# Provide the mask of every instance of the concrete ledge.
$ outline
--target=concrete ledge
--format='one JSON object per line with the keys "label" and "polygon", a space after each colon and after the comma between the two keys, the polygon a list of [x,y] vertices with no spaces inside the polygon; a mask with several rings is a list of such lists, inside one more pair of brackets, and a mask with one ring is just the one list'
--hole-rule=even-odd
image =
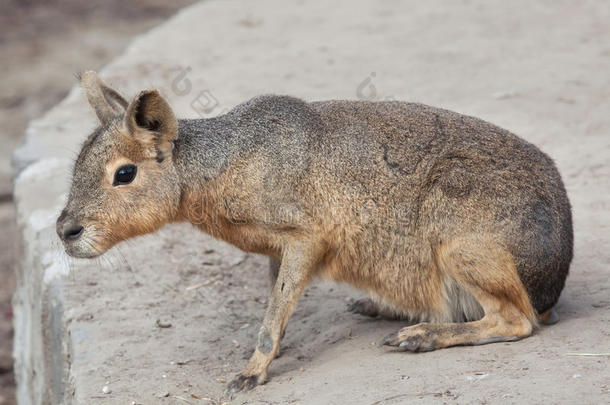
{"label": "concrete ledge", "polygon": [[[341,287],[317,283],[308,289],[289,325],[281,356],[270,368],[271,383],[237,397],[236,403],[351,403],[356,404],[445,401],[463,403],[494,402],[601,403],[608,398],[610,374],[606,358],[567,357],[568,352],[610,352],[608,253],[609,234],[602,224],[610,217],[606,194],[610,191],[608,72],[610,68],[607,42],[595,40],[610,35],[607,11],[604,1],[581,4],[473,1],[468,6],[440,1],[425,2],[311,1],[286,5],[281,0],[209,2],[185,9],[171,20],[135,40],[126,53],[101,72],[104,79],[130,97],[147,86],[160,88],[181,117],[213,116],[253,96],[265,93],[291,94],[310,100],[336,98],[418,101],[475,115],[501,125],[540,146],[557,160],[574,206],[576,230],[576,258],[559,309],[562,322],[521,342],[452,349],[418,355],[391,354],[373,344],[403,324],[362,318],[344,312],[346,300],[358,294]],[[24,146],[15,153],[15,193],[20,234],[18,289],[14,299],[16,372],[19,404],[218,403],[226,381],[242,368],[252,349],[265,307],[267,289],[266,258],[244,253],[182,224],[164,228],[161,232],[119,246],[95,262],[67,259],[54,233],[54,222],[68,190],[72,158],[96,123],[78,87],[63,102],[29,126]]]}

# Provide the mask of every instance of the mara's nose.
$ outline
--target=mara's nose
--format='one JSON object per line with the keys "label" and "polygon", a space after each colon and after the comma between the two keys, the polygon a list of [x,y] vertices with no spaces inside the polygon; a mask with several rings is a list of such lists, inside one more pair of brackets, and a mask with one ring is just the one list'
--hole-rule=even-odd
{"label": "mara's nose", "polygon": [[58,219],[57,224],[57,231],[58,235],[62,240],[67,241],[73,241],[79,238],[82,234],[84,230],[83,226],[77,223],[73,220],[68,219],[66,214],[64,210]]}
{"label": "mara's nose", "polygon": [[66,227],[63,234],[64,240],[75,240],[79,238],[82,234],[84,229],[81,225],[71,225]]}

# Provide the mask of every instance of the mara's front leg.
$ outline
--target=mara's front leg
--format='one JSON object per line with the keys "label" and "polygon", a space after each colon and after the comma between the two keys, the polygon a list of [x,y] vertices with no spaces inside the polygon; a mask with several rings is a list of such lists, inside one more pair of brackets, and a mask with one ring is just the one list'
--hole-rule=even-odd
{"label": "mara's front leg", "polygon": [[300,295],[311,277],[320,256],[319,251],[314,244],[299,242],[287,247],[284,251],[277,279],[273,288],[262,326],[259,332],[256,348],[245,369],[232,380],[228,386],[226,393],[230,397],[236,392],[251,389],[257,385],[265,383],[267,378],[267,368],[278,352],[283,331]]}
{"label": "mara's front leg", "polygon": [[270,287],[271,291],[272,291],[279,275],[279,271],[281,263],[281,261],[273,257],[269,257],[269,273]]}

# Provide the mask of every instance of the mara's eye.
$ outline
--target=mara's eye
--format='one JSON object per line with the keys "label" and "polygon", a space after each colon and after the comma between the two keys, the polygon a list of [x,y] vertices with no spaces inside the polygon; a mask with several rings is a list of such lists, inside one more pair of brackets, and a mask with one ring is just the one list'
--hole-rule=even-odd
{"label": "mara's eye", "polygon": [[137,166],[130,164],[120,166],[115,173],[113,184],[113,186],[122,185],[128,184],[132,182],[136,175],[137,171]]}

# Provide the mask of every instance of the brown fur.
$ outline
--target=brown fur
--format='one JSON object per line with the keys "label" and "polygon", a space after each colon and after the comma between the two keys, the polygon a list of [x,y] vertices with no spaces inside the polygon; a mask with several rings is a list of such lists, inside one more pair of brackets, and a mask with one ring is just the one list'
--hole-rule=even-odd
{"label": "brown fur", "polygon": [[[84,88],[102,126],[87,140],[77,160],[69,200],[56,226],[69,254],[80,257],[95,257],[126,238],[154,231],[168,222],[188,221],[208,233],[246,250],[271,256],[272,293],[254,353],[246,369],[229,385],[228,394],[266,382],[268,366],[278,352],[287,321],[303,289],[314,276],[347,283],[370,293],[372,300],[358,302],[352,309],[365,315],[394,317],[422,323],[404,328],[384,341],[410,351],[518,339],[533,333],[539,313],[545,322],[563,287],[572,256],[572,230],[570,206],[559,174],[551,160],[537,148],[506,131],[478,119],[422,105],[397,102],[378,103],[339,101],[307,103],[290,97],[266,96],[253,99],[223,116],[207,120],[178,120],[157,91],[144,91],[129,104],[90,72],[83,77]],[[137,175],[131,184],[112,185],[116,170],[127,163],[137,166]],[[78,224],[84,232],[70,240],[68,231]]]}

